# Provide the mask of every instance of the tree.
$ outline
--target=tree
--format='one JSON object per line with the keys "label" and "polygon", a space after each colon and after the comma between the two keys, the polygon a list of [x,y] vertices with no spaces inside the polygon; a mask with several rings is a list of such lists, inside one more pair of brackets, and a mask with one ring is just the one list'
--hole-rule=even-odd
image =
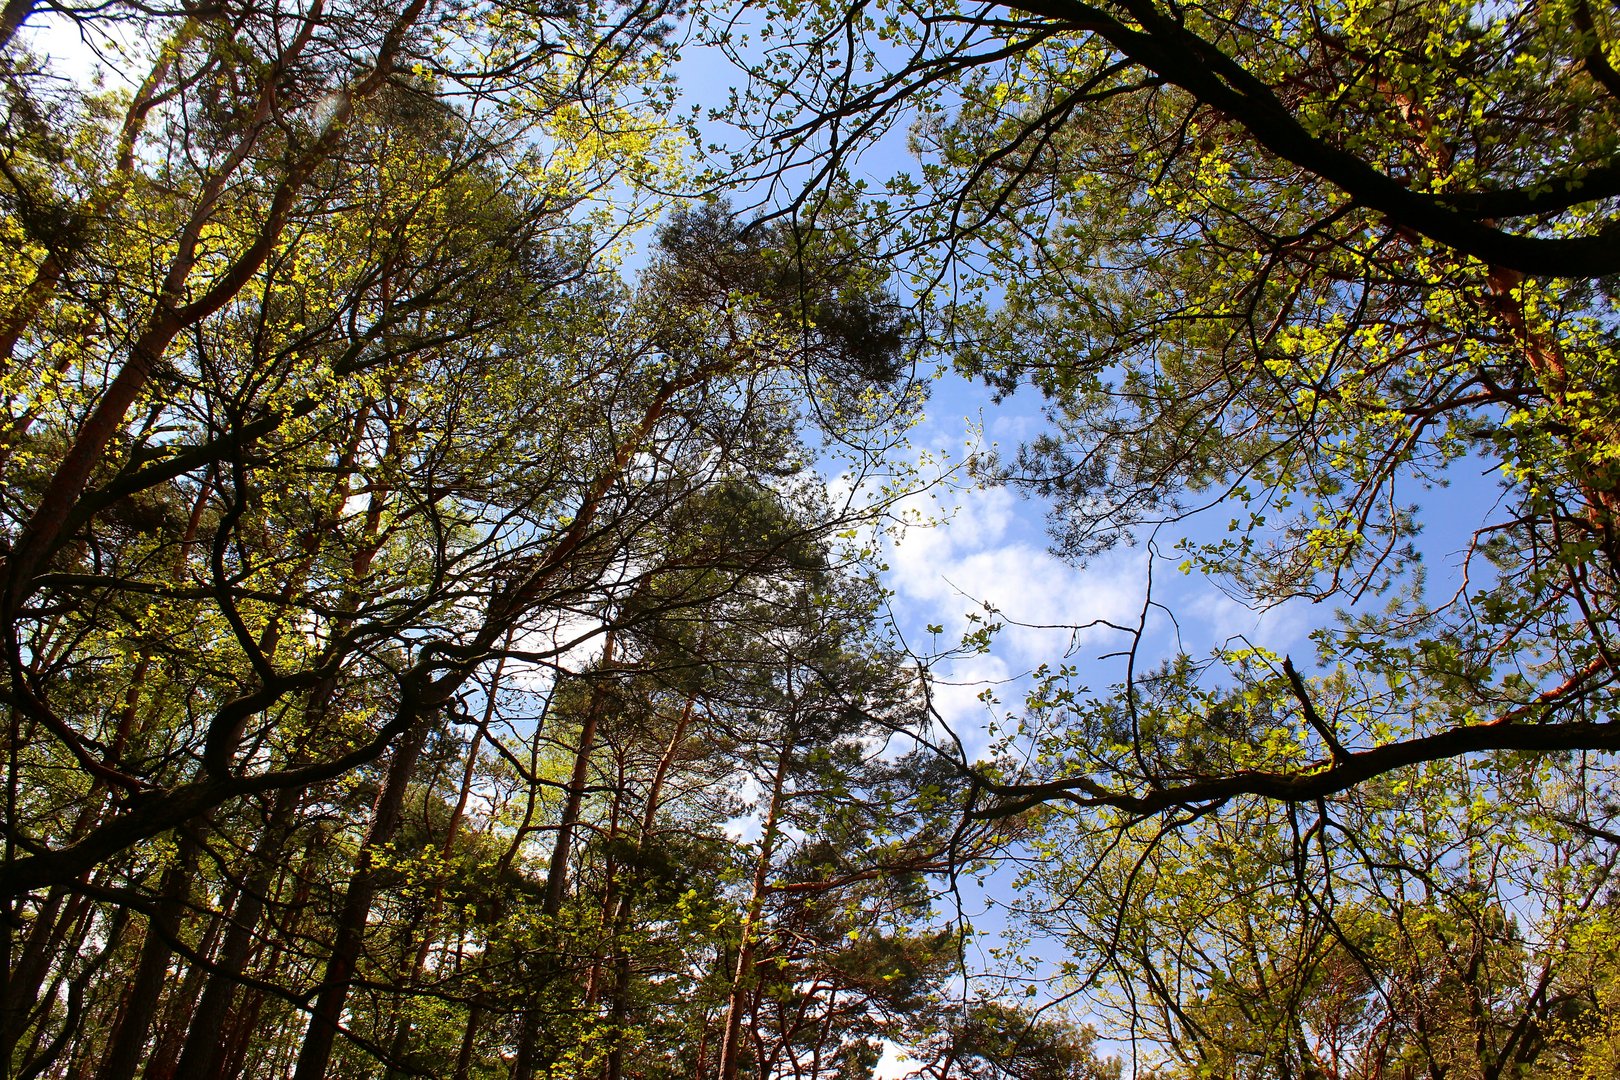
{"label": "tree", "polygon": [[[1481,761],[1447,759],[1372,780],[1344,794],[1303,806],[1248,796],[1212,810],[1155,818],[1051,810],[1028,866],[1023,914],[1028,923],[1063,940],[1071,957],[1062,974],[1088,992],[1111,1035],[1136,1039],[1142,1057],[1170,1075],[1359,1077],[1433,1074],[1491,1077],[1544,1074],[1567,1055],[1555,1034],[1578,1014],[1600,1030],[1606,949],[1598,945],[1613,921],[1615,846],[1592,833],[1594,820],[1604,832],[1613,807],[1590,796],[1609,785],[1614,765],[1601,759],[1501,755]],[[1150,723],[1176,714],[1175,691]]]}
{"label": "tree", "polygon": [[[115,582],[182,559],[176,629],[209,601],[250,686],[207,718],[203,779],[143,800],[130,815],[92,825],[73,857],[59,851],[10,856],[13,890],[71,876],[133,840],[229,797],[275,783],[230,776],[234,756],[252,741],[247,718],[331,678],[333,667],[421,616],[392,617],[409,585],[356,616],[351,581],[365,579],[386,541],[414,543],[383,528],[389,514],[405,512],[452,535],[472,518],[441,520],[463,460],[433,456],[412,398],[435,379],[471,381],[496,376],[498,350],[544,329],[515,321],[516,308],[465,303],[476,294],[586,301],[585,248],[550,238],[592,180],[526,166],[541,182],[524,181],[514,135],[468,120],[410,74],[437,18],[421,4],[406,10],[353,79],[344,56],[365,56],[347,12],[248,12],[238,27],[185,24],[160,54],[153,75],[165,109],[137,97],[118,132],[92,110],[82,139],[123,139],[111,175],[87,177],[111,191],[80,210],[97,216],[67,246],[42,233],[27,252],[43,260],[14,312],[21,320],[12,445],[10,589],[15,695],[97,784],[141,794],[153,781],[98,759],[97,736],[62,719],[39,667],[49,649],[31,628],[77,602],[87,572]],[[26,235],[35,206],[65,201],[20,147],[12,174],[13,221]],[[321,493],[317,514],[277,518],[258,494],[281,486]],[[278,672],[276,648],[332,653],[298,674]],[[393,473],[432,481],[425,504],[403,507]],[[334,211],[356,196],[388,209],[369,220]],[[150,148],[132,143],[155,116],[166,121]],[[354,485],[371,501],[367,514],[345,513]],[[307,483],[297,470],[330,476],[333,446],[340,481]],[[413,695],[435,697],[427,669],[418,670]],[[96,610],[115,610],[122,587],[97,597]],[[503,178],[487,166],[504,155],[514,168]],[[497,537],[460,558],[478,558],[503,542]],[[386,747],[387,737],[359,750],[361,761]],[[55,299],[47,312],[34,297],[45,286]],[[468,71],[460,86],[488,93]],[[139,399],[147,415],[126,422]],[[104,389],[93,376],[111,364]],[[411,726],[401,714],[389,734]],[[432,711],[426,699],[404,711]],[[83,170],[102,167],[88,152]]]}
{"label": "tree", "polygon": [[[1188,1068],[1236,1068],[1211,1046],[1278,1045],[1258,1071],[1303,1068],[1310,1057],[1276,1032],[1316,1038],[1303,1014],[1365,978],[1387,998],[1342,1007],[1465,1028],[1473,1067],[1497,1076],[1525,1066],[1558,994],[1514,1000],[1489,979],[1443,976],[1458,914],[1486,942],[1469,957],[1520,957],[1539,978],[1597,962],[1583,934],[1607,923],[1596,891],[1526,913],[1509,897],[1512,859],[1567,858],[1601,878],[1615,842],[1603,789],[1620,736],[1614,716],[1616,585],[1614,423],[1620,161],[1614,15],[1587,5],[1105,3],[1030,2],[1012,5],[815,5],[755,67],[743,121],[765,136],[755,169],[808,168],[810,185],[867,205],[891,252],[939,287],[941,348],[998,394],[1030,387],[1045,398],[1049,430],[986,472],[1050,500],[1056,549],[1080,563],[1119,543],[1176,541],[1182,565],[1259,607],[1308,598],[1348,609],[1316,633],[1314,665],[1236,639],[1210,657],[1151,657],[1156,591],[1121,647],[1126,673],[1099,699],[1072,664],[1053,663],[1025,704],[1022,736],[993,761],[960,764],[976,778],[969,819],[1038,817],[1056,846],[1075,828],[1097,838],[1053,884],[1052,903],[1097,919],[1087,955],[1127,948],[1114,932],[1129,924],[1155,943],[1118,957],[1162,1041],[1187,1050]],[[1265,829],[1296,820],[1259,872],[1266,888],[1293,880],[1302,910],[1290,966],[1201,959],[1211,940],[1132,920],[1133,887],[1094,897],[1077,870],[1132,852],[1114,881],[1163,887],[1169,927],[1191,925],[1178,903],[1239,915],[1256,880],[1218,862],[1207,874],[1158,876],[1167,845],[1188,865],[1230,841],[1270,846]],[[1410,932],[1381,956],[1365,935],[1392,943],[1393,900],[1366,881],[1377,930],[1320,896],[1347,886],[1339,859],[1367,868],[1391,819],[1445,853],[1435,875],[1454,873],[1453,828],[1505,861],[1460,908],[1433,896],[1421,920],[1437,939]],[[1425,494],[1471,473],[1493,475],[1458,574],[1436,589],[1420,557]],[[902,123],[921,164],[875,193],[847,178],[861,152]],[[1525,822],[1502,804],[1557,775],[1573,800],[1559,815]],[[1445,813],[1423,818],[1425,782],[1495,807],[1479,832]],[[1575,938],[1525,952],[1508,927],[1546,919]],[[1452,1068],[1439,1042],[1388,1058]],[[1390,876],[1412,886],[1431,871],[1406,852]],[[1406,991],[1431,976],[1447,986],[1443,1005]],[[1223,971],[1224,991],[1192,986],[1204,962]],[[1279,930],[1258,914],[1222,941]],[[1361,816],[1388,797],[1383,823]]]}
{"label": "tree", "polygon": [[754,77],[758,117],[795,117],[769,141],[776,169],[812,158],[828,186],[874,134],[912,115],[922,172],[871,203],[897,255],[912,252],[953,297],[943,324],[959,367],[1003,391],[1030,384],[1046,396],[1052,427],[998,474],[1053,499],[1058,546],[1077,559],[1216,503],[1238,511],[1229,536],[1188,545],[1188,562],[1264,604],[1299,595],[1352,601],[1398,585],[1419,523],[1401,493],[1479,461],[1500,466],[1506,487],[1497,515],[1480,521],[1467,600],[1413,598],[1329,645],[1330,659],[1391,664],[1462,691],[1474,718],[1367,740],[1346,717],[1317,716],[1308,767],[1137,788],[1071,777],[986,787],[996,813],[1015,813],[1048,797],[1100,801],[1142,810],[1200,804],[1245,791],[1305,801],[1421,760],[1477,751],[1614,749],[1615,732],[1587,710],[1612,684],[1612,381],[1617,93],[1608,51],[1615,29],[1585,6],[1482,11],[1454,5],[1208,7],[1138,3],[892,9],[822,5]]}
{"label": "tree", "polygon": [[944,1080],[1118,1080],[1122,1073],[1122,1062],[1117,1058],[1099,1058],[1095,1051],[1096,1033],[1091,1027],[1075,1025],[1064,1016],[1038,1013],[994,1000],[974,1000],[950,1010],[940,1031],[921,1049],[919,1067],[908,1075]]}
{"label": "tree", "polygon": [[[851,248],[740,224],[717,205],[672,216],[651,265],[630,282],[609,265],[603,249],[649,212],[632,199],[617,218],[590,208],[609,189],[626,192],[661,172],[661,10],[414,4],[388,12],[322,4],[165,13],[114,7],[94,15],[138,24],[154,51],[148,78],[122,98],[56,81],[11,44],[1,180],[6,417],[1,445],[7,647],[4,1067],[23,1075],[227,1075],[249,1070],[338,1076],[432,1060],[466,1076],[507,1047],[478,1045],[480,1012],[501,1039],[533,1008],[509,969],[490,970],[539,888],[562,915],[581,844],[556,842],[550,878],[532,872],[536,832],[567,837],[566,821],[534,821],[558,775],[519,756],[566,738],[545,725],[590,642],[726,597],[878,513],[867,505],[832,506],[804,471],[803,404],[814,401],[829,438],[880,444],[890,425],[908,330],[881,279]],[[793,527],[724,544],[681,536],[702,501],[729,497],[738,526],[763,522],[748,504],[792,506]],[[594,793],[566,782],[582,830]],[[587,781],[596,760],[588,738],[574,737]],[[433,867],[465,858],[457,888]]]}

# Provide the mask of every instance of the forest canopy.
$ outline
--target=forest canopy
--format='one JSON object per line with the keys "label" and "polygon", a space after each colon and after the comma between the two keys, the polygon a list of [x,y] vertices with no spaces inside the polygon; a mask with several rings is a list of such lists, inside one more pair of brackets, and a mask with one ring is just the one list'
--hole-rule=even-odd
{"label": "forest canopy", "polygon": [[[1439,0],[660,3],[8,1],[0,18],[0,538],[5,769],[0,1070],[6,1077],[775,1078],[1611,1077],[1620,1067],[1620,800],[1616,794],[1620,512],[1620,17],[1585,0],[1477,5]],[[913,609],[890,568],[925,496],[965,500],[1008,491],[1083,585],[1106,563],[1133,567],[1134,615],[1081,605],[1058,618],[1067,641],[961,709],[945,702],[978,657],[1014,658],[1020,596],[979,596],[959,641]],[[939,469],[907,439],[941,404],[1020,413],[1021,443]],[[1284,616],[1198,627],[1232,609]],[[1246,605],[1200,608],[1196,588]]]}

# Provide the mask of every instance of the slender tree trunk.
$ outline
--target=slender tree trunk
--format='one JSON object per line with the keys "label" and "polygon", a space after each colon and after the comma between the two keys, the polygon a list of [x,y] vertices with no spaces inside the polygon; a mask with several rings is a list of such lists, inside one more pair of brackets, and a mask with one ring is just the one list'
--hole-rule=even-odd
{"label": "slender tree trunk", "polygon": [[784,742],[773,781],[767,815],[762,831],[760,853],[755,866],[749,903],[742,925],[736,966],[729,996],[725,1026],[716,1073],[718,1080],[735,1080],[740,1066],[744,1019],[753,982],[758,936],[770,866],[777,838],[779,817],[795,739],[791,735]]}
{"label": "slender tree trunk", "polygon": [[[446,835],[440,849],[441,864],[447,864],[453,853],[476,774],[478,756],[484,734],[494,715],[500,681],[505,662],[504,650],[495,663],[487,692],[483,716],[471,739],[457,800],[446,826]],[[445,878],[441,875],[435,882],[422,923],[423,935],[410,965],[401,981],[402,988],[413,988],[419,980],[434,939],[434,927],[442,913]],[[390,1043],[389,1056],[385,1080],[394,1080],[398,1075],[397,1062],[402,1059],[408,1046],[410,1027],[408,1020],[402,1016],[396,1023],[396,1030]],[[505,646],[510,647],[512,636],[509,632]]]}
{"label": "slender tree trunk", "polygon": [[0,1050],[5,1053],[0,1062],[9,1062],[14,1048],[27,1026],[31,1010],[53,962],[67,957],[62,941],[89,903],[88,898],[81,894],[67,895],[64,889],[51,889],[29,928],[5,986],[4,1012],[0,1019],[4,1029],[0,1036]]}
{"label": "slender tree trunk", "polygon": [[[17,1074],[17,1080],[31,1080],[44,1074],[75,1041],[80,1031],[85,1011],[85,998],[89,987],[120,945],[129,914],[127,907],[115,910],[107,928],[105,945],[78,975],[67,979],[66,1012],[63,1022],[48,1044],[39,1050],[39,1034],[37,1030],[31,1054],[38,1048],[38,1054],[23,1063]],[[58,990],[53,986],[52,998]]]}
{"label": "slender tree trunk", "polygon": [[[610,930],[610,939],[614,952],[614,976],[609,1017],[611,1044],[606,1064],[605,1080],[622,1080],[624,1068],[624,1028],[629,1010],[631,967],[629,953],[622,943],[628,928],[634,897],[622,891],[616,903]],[[687,697],[680,717],[660,759],[649,787],[636,844],[637,855],[642,852],[653,829],[661,802],[663,786],[684,739],[695,710],[696,694]]]}
{"label": "slender tree trunk", "polygon": [[[567,890],[567,876],[573,836],[580,814],[598,722],[607,698],[607,683],[605,679],[596,682],[584,715],[565,802],[549,863],[547,882],[542,904],[543,928],[542,949],[551,948],[553,954],[542,959],[542,974],[534,990],[537,996],[556,980],[560,966],[555,952],[561,945],[556,926]],[[512,1070],[512,1080],[533,1080],[540,1063],[540,1009],[538,1003],[532,1003],[523,1013],[518,1051]],[[610,628],[606,634],[599,671],[605,673],[612,664],[615,645],[615,632]]]}
{"label": "slender tree trunk", "polygon": [[234,1080],[246,1073],[246,1063],[251,1051],[264,1001],[264,993],[256,990],[239,998],[233,1020],[226,1037],[221,1039],[220,1051],[210,1072],[202,1075],[201,1080]]}
{"label": "slender tree trunk", "polygon": [[243,883],[222,944],[192,1017],[174,1073],[185,1080],[212,1075],[226,1049],[220,1038],[240,976],[253,949],[257,928],[271,889],[280,871],[279,857],[291,828],[301,793],[288,788],[278,792],[252,861],[252,868]]}
{"label": "slender tree trunk", "polygon": [[0,48],[4,48],[9,43],[33,9],[33,0],[8,0],[0,14]]}
{"label": "slender tree trunk", "polygon": [[145,1057],[145,1048],[151,1025],[161,999],[172,951],[171,941],[177,938],[186,909],[199,845],[191,834],[183,833],[176,859],[165,873],[160,899],[150,919],[135,976],[128,988],[124,1015],[115,1032],[98,1074],[101,1080],[128,1080],[136,1075]]}
{"label": "slender tree trunk", "polygon": [[177,1059],[187,1034],[199,993],[213,966],[207,959],[214,954],[224,924],[229,918],[228,913],[210,916],[209,924],[196,949],[196,954],[205,961],[190,964],[185,977],[169,998],[169,1007],[161,1025],[157,1043],[146,1064],[143,1076],[146,1080],[174,1080]]}
{"label": "slender tree trunk", "polygon": [[477,1032],[483,1016],[483,1010],[478,1002],[474,1001],[470,1007],[461,1043],[458,1049],[457,1059],[452,1080],[469,1080],[474,1052]]}
{"label": "slender tree trunk", "polygon": [[[9,1063],[16,1060],[16,1045],[29,1029],[34,1029],[27,1054],[33,1055],[47,1035],[46,1026],[57,989],[66,979],[70,986],[77,981],[68,973],[72,962],[78,958],[95,922],[97,912],[83,893],[70,896],[56,922],[40,928],[39,940],[43,942],[45,951],[16,985],[19,995],[26,986],[32,988],[26,997],[19,996],[14,1016],[14,1029],[9,1037],[12,1056],[1,1060]],[[127,909],[115,909],[111,927],[103,935],[104,944],[90,966],[96,969],[104,966],[121,943],[127,920]],[[70,1014],[49,1041],[58,1054],[67,1045],[83,1015],[82,1010],[70,1010]],[[45,993],[39,993],[53,966],[57,973]]]}
{"label": "slender tree trunk", "polygon": [[[199,1080],[237,1080],[245,1074],[249,1055],[255,1044],[265,999],[265,991],[251,988],[238,995],[227,1024],[219,1039],[222,1049],[212,1070]],[[288,950],[288,944],[307,937],[303,924],[312,888],[312,875],[304,871],[313,863],[315,850],[323,841],[312,834],[291,869],[292,890],[282,917],[265,936],[271,943],[268,957],[261,967],[267,973],[285,972],[282,959]],[[266,1069],[260,1061],[259,1075],[283,1076],[288,1054],[278,1047],[272,1068]]]}
{"label": "slender tree trunk", "polygon": [[604,963],[612,959],[613,927],[618,898],[622,892],[617,847],[621,836],[627,780],[626,755],[622,751],[616,755],[612,798],[608,815],[606,853],[604,861],[602,895],[597,921],[600,940],[609,946],[607,955],[597,954],[592,957],[585,985],[584,1005],[587,1012],[593,1012],[601,996]]}
{"label": "slender tree trunk", "polygon": [[393,838],[400,821],[404,798],[431,726],[430,718],[416,718],[397,747],[373,819],[351,877],[334,931],[334,940],[292,1080],[324,1080],[341,1017],[363,945],[364,932],[378,883],[374,862],[377,851]]}

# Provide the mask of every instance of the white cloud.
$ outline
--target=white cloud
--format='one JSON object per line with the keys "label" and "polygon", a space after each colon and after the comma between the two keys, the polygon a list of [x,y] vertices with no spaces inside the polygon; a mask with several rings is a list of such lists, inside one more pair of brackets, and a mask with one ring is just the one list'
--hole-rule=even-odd
{"label": "white cloud", "polygon": [[[1119,632],[1103,627],[1083,628],[1097,620],[1133,625],[1141,608],[1147,553],[1139,548],[1101,558],[1082,571],[1046,551],[1042,508],[1004,488],[941,488],[938,495],[914,495],[907,504],[934,525],[910,528],[892,541],[886,554],[895,620],[918,653],[950,654],[968,634],[991,622],[1002,624],[986,651],[942,656],[932,664],[934,705],[941,718],[961,740],[970,758],[979,755],[991,742],[990,725],[1020,711],[1030,672],[1044,664],[1054,666],[1066,659],[1083,664],[1117,648]],[[1115,675],[1088,675],[1095,685],[1106,685]],[[986,689],[995,696],[992,704],[979,698]],[[939,635],[927,632],[930,624],[941,627]]]}
{"label": "white cloud", "polygon": [[[937,672],[930,689],[932,705],[940,720],[960,739],[969,758],[977,757],[989,743],[988,724],[1001,716],[1009,698],[1015,702],[1020,695],[1016,688],[1008,690],[1013,681],[1007,665],[1002,659],[992,654],[956,658],[947,671]],[[1003,704],[993,705],[980,698],[987,689]]]}
{"label": "white cloud", "polygon": [[1279,652],[1299,651],[1309,631],[1321,623],[1321,609],[1300,598],[1268,609],[1256,610],[1203,581],[1197,581],[1190,587],[1179,591],[1176,606],[1182,646],[1193,655],[1204,655],[1238,638],[1246,639],[1256,645]]}
{"label": "white cloud", "polygon": [[872,1074],[874,1080],[895,1080],[912,1075],[916,1069],[915,1063],[911,1062],[904,1049],[897,1044],[885,1039],[882,1043],[883,1053]]}
{"label": "white cloud", "polygon": [[1006,625],[996,640],[996,652],[1015,667],[1028,668],[1063,657],[1075,645],[1075,629],[1098,619],[1125,622],[1140,605],[1143,554],[1131,552],[1101,560],[1085,571],[1066,564],[1045,550],[1039,508],[1002,488],[958,490],[954,505],[939,509],[935,527],[909,529],[892,545],[888,560],[896,610],[908,635],[923,624],[934,623],[945,627],[939,646],[948,647],[977,625],[968,615],[991,618]]}

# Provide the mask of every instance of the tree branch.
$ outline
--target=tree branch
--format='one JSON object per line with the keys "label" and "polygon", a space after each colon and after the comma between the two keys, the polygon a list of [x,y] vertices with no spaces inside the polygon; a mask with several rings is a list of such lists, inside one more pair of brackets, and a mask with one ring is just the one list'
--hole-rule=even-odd
{"label": "tree branch", "polygon": [[1306,802],[1332,795],[1373,778],[1408,766],[1475,753],[1502,751],[1542,753],[1583,750],[1620,751],[1620,723],[1576,722],[1550,725],[1501,722],[1452,728],[1435,734],[1352,753],[1337,761],[1330,757],[1297,772],[1254,771],[1208,778],[1136,795],[1107,788],[1084,776],[1033,784],[1001,784],[979,777],[977,782],[997,800],[968,814],[973,819],[991,820],[1015,815],[1045,803],[1060,800],[1083,806],[1106,806],[1146,816],[1170,810],[1219,803],[1247,795],[1291,803]]}
{"label": "tree branch", "polygon": [[[1577,176],[1549,177],[1532,192],[1485,192],[1437,196],[1412,190],[1359,157],[1310,134],[1274,94],[1269,86],[1214,45],[1166,17],[1151,0],[1120,0],[1121,6],[1143,29],[1134,29],[1104,10],[1078,0],[1016,0],[1007,7],[1094,32],[1126,56],[1240,123],[1264,149],[1338,187],[1362,206],[1386,215],[1392,222],[1470,256],[1532,276],[1576,278],[1599,277],[1620,272],[1620,227],[1611,224],[1587,236],[1548,238],[1509,232],[1490,224],[1486,211],[1540,212],[1620,195],[1620,163],[1610,162]],[[1463,211],[1473,199],[1477,213]]]}

